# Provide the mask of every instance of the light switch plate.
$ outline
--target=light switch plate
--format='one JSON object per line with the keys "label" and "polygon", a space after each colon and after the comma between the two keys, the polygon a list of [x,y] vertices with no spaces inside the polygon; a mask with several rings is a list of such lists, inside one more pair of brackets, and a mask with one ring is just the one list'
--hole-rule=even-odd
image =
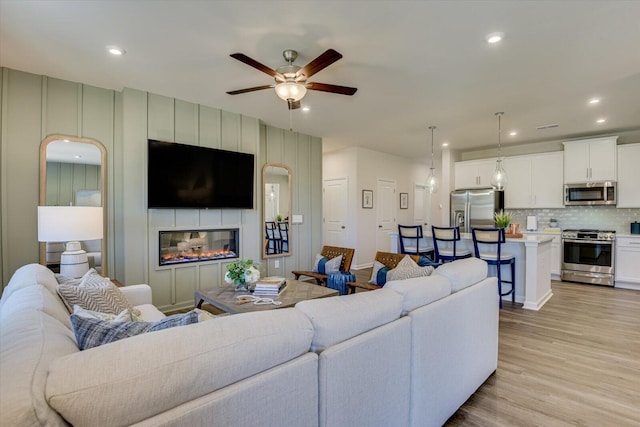
{"label": "light switch plate", "polygon": [[299,224],[303,223],[303,215],[294,215],[296,214],[292,215],[292,223],[295,224]]}

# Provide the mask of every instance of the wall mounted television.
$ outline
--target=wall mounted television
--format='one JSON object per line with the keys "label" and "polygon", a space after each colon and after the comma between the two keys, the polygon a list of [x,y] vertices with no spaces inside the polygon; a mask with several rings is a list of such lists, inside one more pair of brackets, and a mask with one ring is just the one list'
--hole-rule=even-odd
{"label": "wall mounted television", "polygon": [[250,154],[183,144],[166,142],[149,139],[148,144],[148,208],[192,208],[197,209],[220,208],[253,209],[254,191],[254,155]]}

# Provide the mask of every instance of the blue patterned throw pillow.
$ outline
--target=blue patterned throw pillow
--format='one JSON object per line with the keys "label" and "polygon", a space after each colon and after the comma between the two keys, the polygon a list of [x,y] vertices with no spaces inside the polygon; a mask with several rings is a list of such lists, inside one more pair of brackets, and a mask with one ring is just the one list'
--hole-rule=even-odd
{"label": "blue patterned throw pillow", "polygon": [[319,254],[317,254],[315,263],[312,271],[315,272],[328,275],[334,273],[338,273],[339,271],[342,260],[342,255],[329,259]]}
{"label": "blue patterned throw pillow", "polygon": [[387,274],[390,269],[383,264],[378,261],[374,261],[374,266],[373,266],[371,279],[368,283],[380,286],[384,286],[387,280]]}
{"label": "blue patterned throw pillow", "polygon": [[440,264],[435,262],[425,255],[422,255],[417,263],[420,267],[432,266],[432,267],[436,268],[441,265]]}
{"label": "blue patterned throw pillow", "polygon": [[180,314],[169,316],[159,321],[151,323],[147,322],[121,322],[105,321],[83,317],[73,313],[70,317],[73,330],[79,349],[84,350],[144,333],[166,329],[173,327],[186,325],[198,322],[198,313],[195,311],[191,311],[185,314]]}

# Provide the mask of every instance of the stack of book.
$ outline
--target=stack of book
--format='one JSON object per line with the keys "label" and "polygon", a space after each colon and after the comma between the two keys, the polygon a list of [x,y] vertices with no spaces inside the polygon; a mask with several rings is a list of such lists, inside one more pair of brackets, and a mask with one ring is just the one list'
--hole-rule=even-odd
{"label": "stack of book", "polygon": [[268,277],[259,280],[256,284],[253,293],[256,296],[278,297],[282,293],[286,287],[286,281],[284,278],[272,277]]}

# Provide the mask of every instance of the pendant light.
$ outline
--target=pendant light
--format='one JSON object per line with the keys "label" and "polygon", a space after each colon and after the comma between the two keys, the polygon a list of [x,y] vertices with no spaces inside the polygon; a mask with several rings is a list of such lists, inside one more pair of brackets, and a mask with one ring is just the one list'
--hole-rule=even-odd
{"label": "pendant light", "polygon": [[438,188],[438,184],[437,179],[435,174],[434,159],[434,131],[437,126],[428,126],[431,131],[431,164],[429,177],[427,179],[427,185],[429,189],[429,193],[432,194],[436,193]]}
{"label": "pendant light", "polygon": [[498,158],[496,162],[496,167],[494,172],[491,178],[491,184],[495,190],[504,190],[507,183],[507,177],[506,172],[503,168],[502,164],[502,160],[500,156],[501,152],[501,117],[505,112],[498,112],[494,114],[498,117]]}

